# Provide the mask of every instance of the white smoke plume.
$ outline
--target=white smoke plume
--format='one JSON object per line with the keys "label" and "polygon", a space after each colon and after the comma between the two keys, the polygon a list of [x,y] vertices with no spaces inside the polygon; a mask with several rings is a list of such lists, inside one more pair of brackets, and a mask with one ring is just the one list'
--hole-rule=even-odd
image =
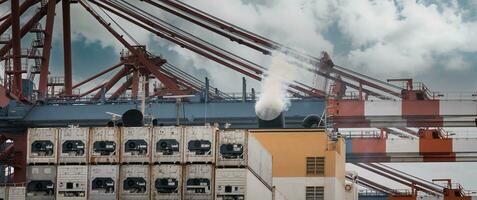
{"label": "white smoke plume", "polygon": [[255,110],[258,117],[263,120],[272,120],[278,116],[279,116],[282,111],[286,111],[290,104],[290,100],[286,96],[289,83],[295,79],[295,73],[296,69],[287,58],[283,55],[277,55],[272,58],[271,66],[268,69],[268,73],[262,81],[261,88],[261,92],[258,100],[255,106]]}

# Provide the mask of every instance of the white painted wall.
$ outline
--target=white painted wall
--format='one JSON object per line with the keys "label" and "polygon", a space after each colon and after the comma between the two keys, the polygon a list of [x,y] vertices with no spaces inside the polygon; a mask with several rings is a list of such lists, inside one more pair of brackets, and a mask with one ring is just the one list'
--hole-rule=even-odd
{"label": "white painted wall", "polygon": [[275,200],[305,200],[306,186],[324,186],[325,200],[345,199],[344,189],[344,185],[334,177],[286,177],[273,177],[273,183],[276,189],[275,196]]}

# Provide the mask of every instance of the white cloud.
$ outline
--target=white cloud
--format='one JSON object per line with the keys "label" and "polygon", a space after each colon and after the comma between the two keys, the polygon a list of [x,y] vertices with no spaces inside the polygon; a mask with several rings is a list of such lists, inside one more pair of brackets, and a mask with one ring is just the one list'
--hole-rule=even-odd
{"label": "white cloud", "polygon": [[373,1],[361,0],[347,1],[343,0],[339,6],[340,15],[339,22],[340,29],[351,41],[354,47],[347,56],[348,63],[357,65],[382,74],[387,74],[399,72],[404,72],[414,74],[423,72],[435,65],[441,56],[457,51],[468,52],[477,52],[477,40],[473,36],[477,30],[476,22],[465,22],[462,18],[462,14],[457,4],[450,4],[439,9],[437,5],[433,4],[426,5],[410,0],[399,0],[396,5],[393,1]]}
{"label": "white cloud", "polygon": [[469,69],[471,66],[472,65],[461,56],[459,55],[451,57],[445,64],[445,67],[450,70],[462,70]]}

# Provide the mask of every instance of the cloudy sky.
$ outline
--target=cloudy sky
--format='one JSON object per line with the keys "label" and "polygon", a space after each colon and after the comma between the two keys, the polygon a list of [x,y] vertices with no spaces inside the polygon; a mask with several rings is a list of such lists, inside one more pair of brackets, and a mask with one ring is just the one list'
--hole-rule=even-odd
{"label": "cloudy sky", "polygon": [[[189,4],[236,25],[291,47],[305,51],[309,54],[319,56],[323,50],[330,53],[336,64],[374,77],[391,78],[413,78],[417,81],[422,81],[432,90],[438,91],[475,92],[477,88],[477,55],[477,0],[322,0],[231,0],[225,1],[195,0],[184,0]],[[74,5],[72,12],[74,80],[78,81],[117,63],[122,46],[116,41],[78,5]],[[141,44],[146,44],[151,52],[161,55],[171,63],[200,78],[209,77],[214,85],[227,92],[239,92],[241,75],[167,41],[156,37],[131,24],[112,16],[116,20]],[[270,64],[270,58],[261,54],[220,37],[162,11],[132,0],[128,0],[158,17],[199,37],[241,56],[265,66]],[[417,166],[397,165],[428,177],[439,178],[449,175],[454,175],[458,181],[477,190],[475,171],[464,169],[475,169],[477,164],[470,164],[438,164],[433,166],[438,177],[426,172],[424,163]],[[53,74],[61,75],[63,69],[61,29],[61,19],[56,18],[52,63],[50,68]],[[313,76],[303,72],[300,77],[311,83]],[[0,16],[9,10],[4,4],[0,9]],[[446,173],[452,169],[462,169],[460,174]],[[250,85],[259,89],[259,83],[250,81]],[[95,83],[107,80],[108,75]],[[56,16],[61,16],[60,5]],[[23,40],[23,44],[28,45],[29,41]]]}

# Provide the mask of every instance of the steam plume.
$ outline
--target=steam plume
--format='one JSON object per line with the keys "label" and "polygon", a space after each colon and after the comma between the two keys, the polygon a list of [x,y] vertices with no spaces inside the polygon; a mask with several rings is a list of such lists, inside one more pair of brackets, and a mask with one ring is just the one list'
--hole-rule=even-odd
{"label": "steam plume", "polygon": [[272,58],[271,66],[268,70],[268,73],[265,77],[262,82],[261,88],[261,92],[258,100],[255,106],[255,110],[257,115],[260,119],[267,120],[271,120],[275,118],[280,115],[280,113],[287,110],[290,104],[289,100],[286,96],[287,93],[288,83],[294,80],[295,75],[295,71],[293,65],[282,55],[277,55]]}

